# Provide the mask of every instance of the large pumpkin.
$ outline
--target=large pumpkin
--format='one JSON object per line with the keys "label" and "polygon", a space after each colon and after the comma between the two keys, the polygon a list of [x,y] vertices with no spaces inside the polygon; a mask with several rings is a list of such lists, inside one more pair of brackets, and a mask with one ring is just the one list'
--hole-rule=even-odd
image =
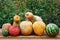
{"label": "large pumpkin", "polygon": [[46,32],[48,36],[54,37],[58,34],[59,30],[58,26],[55,24],[52,23],[48,24],[46,28]]}
{"label": "large pumpkin", "polygon": [[40,21],[37,21],[33,23],[33,29],[35,33],[35,34],[39,35],[43,35],[44,31],[46,26],[44,22]]}
{"label": "large pumpkin", "polygon": [[21,33],[24,35],[28,35],[32,33],[32,23],[29,21],[22,21],[20,24]]}
{"label": "large pumpkin", "polygon": [[2,25],[2,30],[10,30],[8,29],[12,26],[11,25],[10,23],[6,23]]}

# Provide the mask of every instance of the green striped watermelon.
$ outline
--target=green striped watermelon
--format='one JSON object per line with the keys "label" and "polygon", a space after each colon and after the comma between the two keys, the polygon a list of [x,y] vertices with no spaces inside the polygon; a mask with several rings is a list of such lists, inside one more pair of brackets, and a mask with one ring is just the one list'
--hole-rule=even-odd
{"label": "green striped watermelon", "polygon": [[55,37],[59,32],[59,29],[57,25],[52,23],[51,23],[47,25],[46,30],[47,35],[51,37]]}
{"label": "green striped watermelon", "polygon": [[8,36],[9,34],[7,30],[3,30],[2,32],[3,36]]}

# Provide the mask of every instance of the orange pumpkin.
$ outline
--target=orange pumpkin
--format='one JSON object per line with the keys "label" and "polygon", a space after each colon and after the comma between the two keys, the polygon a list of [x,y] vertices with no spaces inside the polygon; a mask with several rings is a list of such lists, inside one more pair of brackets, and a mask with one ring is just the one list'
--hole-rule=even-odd
{"label": "orange pumpkin", "polygon": [[27,12],[25,15],[25,17],[28,19],[26,20],[32,21],[33,19],[33,14],[31,12]]}
{"label": "orange pumpkin", "polygon": [[33,29],[35,33],[35,34],[39,35],[43,35],[44,31],[46,27],[45,23],[44,23],[41,21],[37,21],[33,23]]}
{"label": "orange pumpkin", "polygon": [[32,15],[34,14],[30,12],[27,12],[25,15],[25,16],[27,20],[32,22],[32,23],[36,21],[43,21],[42,18],[36,15]]}
{"label": "orange pumpkin", "polygon": [[21,33],[24,35],[28,35],[32,33],[32,23],[29,21],[22,21],[20,24]]}
{"label": "orange pumpkin", "polygon": [[14,17],[14,22],[20,22],[20,16],[16,15]]}
{"label": "orange pumpkin", "polygon": [[9,30],[9,29],[11,26],[11,24],[9,23],[4,24],[2,26],[2,30]]}

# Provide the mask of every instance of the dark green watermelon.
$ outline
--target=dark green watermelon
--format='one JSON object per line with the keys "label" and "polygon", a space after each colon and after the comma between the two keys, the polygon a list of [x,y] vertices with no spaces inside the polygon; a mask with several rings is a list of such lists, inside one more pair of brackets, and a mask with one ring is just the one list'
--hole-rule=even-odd
{"label": "dark green watermelon", "polygon": [[55,37],[59,32],[59,29],[57,25],[52,23],[51,23],[47,25],[46,30],[47,35],[51,37]]}
{"label": "dark green watermelon", "polygon": [[3,30],[2,32],[3,36],[8,36],[9,34],[7,30]]}

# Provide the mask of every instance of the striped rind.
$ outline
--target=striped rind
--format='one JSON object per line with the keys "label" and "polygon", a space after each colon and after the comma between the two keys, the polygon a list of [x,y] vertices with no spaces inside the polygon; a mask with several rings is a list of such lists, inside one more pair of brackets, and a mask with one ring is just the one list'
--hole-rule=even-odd
{"label": "striped rind", "polygon": [[58,26],[55,24],[52,23],[48,24],[46,28],[46,32],[48,36],[56,36],[58,34],[59,30]]}

